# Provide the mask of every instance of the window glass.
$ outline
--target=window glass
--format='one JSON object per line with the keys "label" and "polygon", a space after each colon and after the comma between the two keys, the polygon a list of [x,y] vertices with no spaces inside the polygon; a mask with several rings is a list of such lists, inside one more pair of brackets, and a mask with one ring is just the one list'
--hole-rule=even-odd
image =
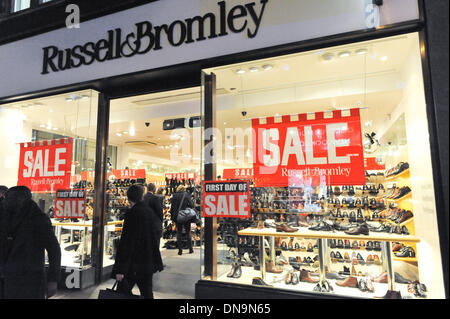
{"label": "window glass", "polygon": [[[206,70],[217,77],[217,124],[215,157],[218,177],[229,180],[249,180],[251,187],[251,219],[218,218],[217,280],[252,285],[268,285],[274,288],[327,293],[370,298],[384,295],[388,289],[400,291],[402,296],[421,297],[443,297],[444,293],[431,163],[419,41],[417,33],[394,37]],[[425,284],[429,292],[415,292],[408,284],[416,281]]]}
{"label": "window glass", "polygon": [[[33,199],[51,220],[61,247],[62,257],[61,265],[67,269],[77,269],[91,266],[91,238],[94,197],[93,192],[95,169],[97,109],[98,93],[92,90],[78,92],[24,101],[0,106],[0,146],[2,150],[0,154],[0,183],[9,187],[20,185],[28,186],[33,194]],[[68,194],[75,197],[69,199]]]}
{"label": "window glass", "polygon": [[30,8],[30,4],[31,0],[12,0],[12,12],[16,12]]}

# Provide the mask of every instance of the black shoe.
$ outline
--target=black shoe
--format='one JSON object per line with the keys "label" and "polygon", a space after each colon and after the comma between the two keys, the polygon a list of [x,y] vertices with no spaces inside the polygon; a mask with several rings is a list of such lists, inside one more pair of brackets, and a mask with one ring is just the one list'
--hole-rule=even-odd
{"label": "black shoe", "polygon": [[401,276],[399,273],[395,272],[395,282],[403,284],[410,284],[411,282],[411,280],[409,280]]}
{"label": "black shoe", "polygon": [[255,285],[259,285],[264,286],[271,287],[271,285],[269,285],[263,281],[263,279],[259,277],[254,277],[252,280],[252,284]]}
{"label": "black shoe", "polygon": [[178,255],[182,255],[182,250],[180,249],[179,248]]}
{"label": "black shoe", "polygon": [[193,248],[190,248],[189,250],[189,254],[195,253],[194,252]]}

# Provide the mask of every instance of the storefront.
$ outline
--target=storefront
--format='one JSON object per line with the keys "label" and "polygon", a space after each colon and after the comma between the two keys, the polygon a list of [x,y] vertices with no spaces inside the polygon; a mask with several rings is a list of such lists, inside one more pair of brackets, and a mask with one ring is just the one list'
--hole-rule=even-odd
{"label": "storefront", "polygon": [[[448,281],[448,230],[440,158],[431,89],[423,1],[344,1],[332,4],[328,1],[213,1],[193,0],[181,6],[173,0],[158,1],[81,23],[81,29],[60,29],[0,46],[0,68],[8,77],[0,77],[1,184],[30,186],[35,199],[50,216],[63,249],[64,283],[69,289],[72,278],[81,276],[81,289],[107,276],[114,261],[114,250],[121,231],[121,215],[126,205],[126,188],[133,183],[152,183],[164,189],[167,200],[179,184],[187,186],[204,217],[203,230],[192,228],[202,252],[202,265],[196,289],[197,298],[292,298],[381,297],[391,290],[391,296],[445,298]],[[204,182],[221,180],[202,193]],[[217,192],[221,183],[233,191]]]}

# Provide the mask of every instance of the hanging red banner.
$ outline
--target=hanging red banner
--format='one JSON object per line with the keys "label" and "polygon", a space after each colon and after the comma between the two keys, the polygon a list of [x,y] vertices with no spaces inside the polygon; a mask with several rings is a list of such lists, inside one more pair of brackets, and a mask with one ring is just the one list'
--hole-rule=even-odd
{"label": "hanging red banner", "polygon": [[144,169],[125,169],[123,170],[112,170],[112,175],[113,175],[118,179],[145,179],[146,177],[146,170]]}
{"label": "hanging red banner", "polygon": [[[33,192],[41,192],[43,193],[54,192],[58,189],[70,189],[73,143],[73,139],[70,138],[66,139],[62,139],[46,141],[30,143],[20,143],[20,153],[18,179],[17,186],[27,186]],[[59,144],[55,143],[59,140]]]}
{"label": "hanging red banner", "polygon": [[203,184],[203,217],[213,217],[236,218],[250,218],[250,196],[249,181],[205,181]]}
{"label": "hanging red banner", "polygon": [[364,160],[359,109],[350,109],[350,116],[343,116],[341,110],[333,111],[332,117],[325,118],[324,112],[316,112],[314,119],[309,119],[307,114],[298,114],[298,120],[292,121],[290,115],[282,116],[282,121],[276,123],[274,117],[266,118],[265,123],[260,123],[259,119],[252,119],[253,133],[253,142],[254,174],[254,187],[282,186],[327,185],[365,185]]}
{"label": "hanging red banner", "polygon": [[253,177],[253,168],[237,168],[235,169],[224,169],[222,178],[225,179],[252,179]]}
{"label": "hanging red banner", "polygon": [[197,177],[195,173],[166,173],[165,176],[165,178],[170,179],[182,180],[185,179],[196,179],[196,177]]}

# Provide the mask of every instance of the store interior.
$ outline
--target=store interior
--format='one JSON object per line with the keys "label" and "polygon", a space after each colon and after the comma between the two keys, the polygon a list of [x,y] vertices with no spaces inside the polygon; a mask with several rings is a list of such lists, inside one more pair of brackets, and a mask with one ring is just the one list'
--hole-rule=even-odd
{"label": "store interior", "polygon": [[[217,80],[217,133],[221,154],[217,160],[217,174],[221,179],[224,169],[253,168],[251,133],[244,135],[252,125],[251,118],[360,108],[365,156],[374,158],[385,169],[366,172],[366,185],[354,185],[355,195],[341,185],[329,191],[329,187],[252,189],[252,218],[248,220],[218,219],[218,281],[261,285],[261,281],[274,288],[312,292],[316,286],[318,269],[318,240],[281,232],[276,236],[265,236],[265,275],[261,274],[258,237],[237,234],[252,227],[255,221],[262,220],[268,225],[283,223],[297,229],[312,227],[327,219],[325,215],[340,223],[348,222],[346,215],[361,208],[362,218],[374,228],[388,224],[397,231],[385,236],[392,236],[393,242],[402,236],[402,226],[406,227],[408,234],[421,240],[417,242],[401,242],[393,254],[393,269],[402,278],[395,285],[404,297],[422,297],[408,291],[409,283],[417,281],[426,285],[428,298],[444,297],[426,111],[418,34],[405,35],[204,70],[206,74],[215,73]],[[104,266],[112,266],[126,206],[126,188],[135,183],[154,183],[157,188],[162,187],[165,198],[162,249],[175,248],[176,229],[170,220],[170,196],[178,185],[183,184],[191,193],[199,211],[201,207],[202,153],[202,130],[195,118],[202,115],[201,87],[124,98],[111,101],[108,156],[108,209],[105,233]],[[85,91],[42,98],[0,106],[1,185],[16,186],[19,157],[19,143],[68,137],[75,138],[72,187],[87,189],[86,220],[52,220],[62,246],[64,267],[90,266],[92,214],[98,93],[90,89]],[[326,247],[326,272],[337,275],[328,281],[334,291],[320,292],[368,298],[384,295],[387,289],[385,276],[386,262],[375,240],[371,240],[372,250],[368,248],[368,239],[344,241],[342,247],[328,239]],[[42,207],[50,216],[54,198],[53,194],[34,194],[35,201],[44,200]],[[392,210],[412,212],[412,216],[400,223],[387,219]],[[200,247],[203,231],[194,224],[191,229],[195,247]],[[369,200],[368,205],[350,207],[342,204],[342,199]],[[274,195],[286,194],[286,206],[274,206]],[[397,200],[391,193],[408,186],[411,190]],[[233,138],[227,129],[240,129],[245,133]],[[392,173],[399,163],[408,163],[408,169]],[[345,281],[349,277],[357,278],[358,285],[347,282],[342,286],[336,283]],[[309,201],[308,207],[304,199],[291,200],[291,196],[307,196]],[[375,199],[378,204],[372,210],[370,199]],[[165,129],[168,122],[179,128]],[[376,141],[372,144],[366,133],[373,136]],[[360,285],[361,280],[367,286],[364,292]],[[342,215],[334,216],[340,208]]]}

